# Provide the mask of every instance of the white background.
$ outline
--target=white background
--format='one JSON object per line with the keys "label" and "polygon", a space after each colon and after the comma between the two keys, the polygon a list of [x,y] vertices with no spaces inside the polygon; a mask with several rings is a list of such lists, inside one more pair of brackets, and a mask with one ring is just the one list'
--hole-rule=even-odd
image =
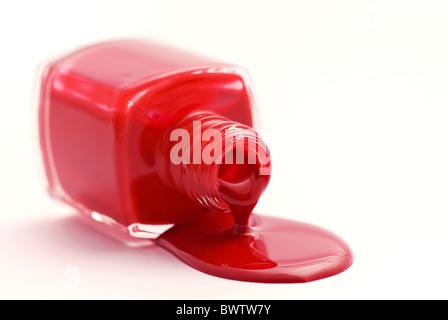
{"label": "white background", "polygon": [[[448,298],[447,228],[448,224],[448,3],[444,1],[243,1],[239,0],[217,1],[112,1],[3,1],[0,5],[0,153],[0,299],[46,299],[405,299]],[[36,67],[43,59],[68,49],[96,41],[129,36],[155,39],[245,66],[251,73],[258,103],[262,134],[271,149],[274,163],[272,181],[255,211],[260,213],[310,222],[332,230],[348,242],[356,255],[354,265],[341,275],[305,284],[261,284],[232,281],[208,276],[186,266],[160,248],[129,248],[84,226],[69,207],[53,202],[46,194],[41,180],[31,93]]]}

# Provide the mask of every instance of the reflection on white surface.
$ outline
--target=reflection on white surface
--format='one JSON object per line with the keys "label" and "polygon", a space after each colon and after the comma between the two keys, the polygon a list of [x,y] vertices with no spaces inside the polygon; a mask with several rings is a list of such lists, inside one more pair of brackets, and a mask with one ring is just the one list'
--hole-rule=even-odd
{"label": "reflection on white surface", "polygon": [[217,299],[307,299],[319,293],[320,287],[332,284],[330,279],[312,289],[307,285],[291,286],[280,284],[263,284],[242,282],[218,278],[204,274],[187,266],[157,246],[139,247],[128,247],[122,242],[98,231],[85,224],[85,219],[77,214],[65,214],[58,218],[42,215],[40,219],[11,221],[0,225],[0,233],[6,241],[0,242],[0,251],[2,255],[2,262],[0,266],[0,299],[208,299],[212,298]]}
{"label": "reflection on white surface", "polygon": [[[0,282],[2,286],[0,293],[0,298],[39,298],[102,297],[130,297],[141,294],[141,285],[149,280],[154,285],[162,285],[163,279],[162,275],[172,268],[174,270],[180,266],[175,259],[158,247],[150,246],[139,248],[131,248],[118,240],[102,233],[85,223],[85,218],[76,213],[57,218],[44,216],[42,219],[22,220],[1,225],[0,230],[3,239],[8,239],[0,243],[0,251],[2,255],[2,263],[0,269]],[[153,297],[152,291],[148,291],[147,297]]]}

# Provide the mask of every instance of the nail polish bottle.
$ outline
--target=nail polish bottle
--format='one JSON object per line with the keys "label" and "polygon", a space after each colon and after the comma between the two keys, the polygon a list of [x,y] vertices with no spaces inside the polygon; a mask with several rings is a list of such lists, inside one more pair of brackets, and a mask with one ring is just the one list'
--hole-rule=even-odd
{"label": "nail polish bottle", "polygon": [[228,279],[263,282],[306,282],[334,275],[347,269],[353,261],[351,250],[342,239],[328,231],[308,224],[251,213],[269,182],[271,173],[271,162],[268,148],[254,129],[253,98],[244,68],[155,43],[136,40],[117,40],[84,47],[49,63],[42,74],[40,90],[39,121],[40,140],[49,193],[55,198],[72,206],[94,221],[129,238],[159,245],[187,264],[203,272]]}
{"label": "nail polish bottle", "polygon": [[[224,211],[230,209],[218,189],[219,159],[213,159],[212,163],[203,163],[202,156],[206,148],[218,150],[224,155],[240,140],[245,139],[267,154],[267,147],[253,129],[253,99],[245,70],[240,67],[155,43],[136,40],[119,40],[92,45],[66,55],[48,64],[42,75],[39,116],[40,140],[50,195],[65,202],[92,218],[123,230],[136,237],[154,238],[171,226],[207,210]],[[183,153],[183,163],[173,163],[171,157],[183,133],[188,133],[190,149]],[[213,145],[213,138],[202,135],[211,129],[219,131],[222,142],[219,146]],[[265,167],[266,177],[270,174],[270,163],[266,156],[264,162],[257,161],[259,167]]]}

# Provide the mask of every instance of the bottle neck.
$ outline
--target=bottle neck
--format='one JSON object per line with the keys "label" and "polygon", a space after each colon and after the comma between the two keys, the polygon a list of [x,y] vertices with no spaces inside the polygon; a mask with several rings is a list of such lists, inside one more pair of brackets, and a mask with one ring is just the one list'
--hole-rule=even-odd
{"label": "bottle neck", "polygon": [[[230,210],[228,201],[224,199],[220,189],[221,175],[229,176],[229,172],[243,172],[242,168],[249,168],[258,170],[257,175],[270,176],[271,170],[271,164],[269,150],[258,134],[253,128],[214,114],[204,113],[196,113],[184,119],[174,128],[169,133],[169,156],[167,167],[172,184],[185,195],[194,201],[205,207],[213,210],[226,211]],[[251,188],[246,181],[245,188]],[[238,173],[232,173],[236,177]]]}

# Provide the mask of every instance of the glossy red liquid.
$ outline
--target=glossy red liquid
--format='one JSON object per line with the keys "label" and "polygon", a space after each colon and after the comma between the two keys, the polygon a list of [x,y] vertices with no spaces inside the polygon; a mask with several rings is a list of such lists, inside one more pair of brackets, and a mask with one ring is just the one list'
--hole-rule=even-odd
{"label": "glossy red liquid", "polygon": [[[176,129],[183,129],[188,135],[194,132],[193,120],[203,122],[202,134],[209,128],[219,129],[224,138],[224,128],[237,127],[245,134],[254,137],[249,131],[252,125],[252,97],[242,70],[234,66],[157,44],[131,40],[104,43],[81,49],[49,64],[43,74],[39,114],[41,146],[50,192],[52,196],[109,225],[116,226],[134,236],[156,238],[155,243],[167,249],[184,262],[206,273],[232,279],[267,282],[297,282],[310,281],[336,274],[349,267],[353,259],[349,247],[338,237],[325,230],[302,223],[251,214],[269,181],[271,165],[252,149],[243,147],[244,155],[256,158],[255,163],[191,164],[174,164],[169,154],[178,141],[171,140],[170,134]],[[194,136],[187,142],[203,151],[208,142]],[[160,235],[154,228],[161,225],[172,228]],[[261,174],[260,168],[269,170]]]}
{"label": "glossy red liquid", "polygon": [[284,283],[307,282],[335,275],[345,270],[352,264],[353,258],[351,250],[343,240],[334,234],[321,228],[304,223],[284,219],[252,214],[249,223],[249,232],[241,233],[235,233],[233,216],[228,212],[208,212],[175,226],[163,234],[157,239],[157,243],[171,252],[182,261],[196,269],[212,275],[235,280],[274,283]]}
{"label": "glossy red liquid", "polygon": [[270,175],[259,175],[259,164],[221,164],[219,171],[220,193],[232,212],[208,212],[173,227],[158,238],[157,243],[191,266],[206,273],[225,278],[246,281],[278,283],[307,282],[334,275],[343,271],[349,267],[353,260],[351,249],[341,238],[323,229],[308,224],[282,219],[257,215],[252,215],[252,211],[268,183]]}

